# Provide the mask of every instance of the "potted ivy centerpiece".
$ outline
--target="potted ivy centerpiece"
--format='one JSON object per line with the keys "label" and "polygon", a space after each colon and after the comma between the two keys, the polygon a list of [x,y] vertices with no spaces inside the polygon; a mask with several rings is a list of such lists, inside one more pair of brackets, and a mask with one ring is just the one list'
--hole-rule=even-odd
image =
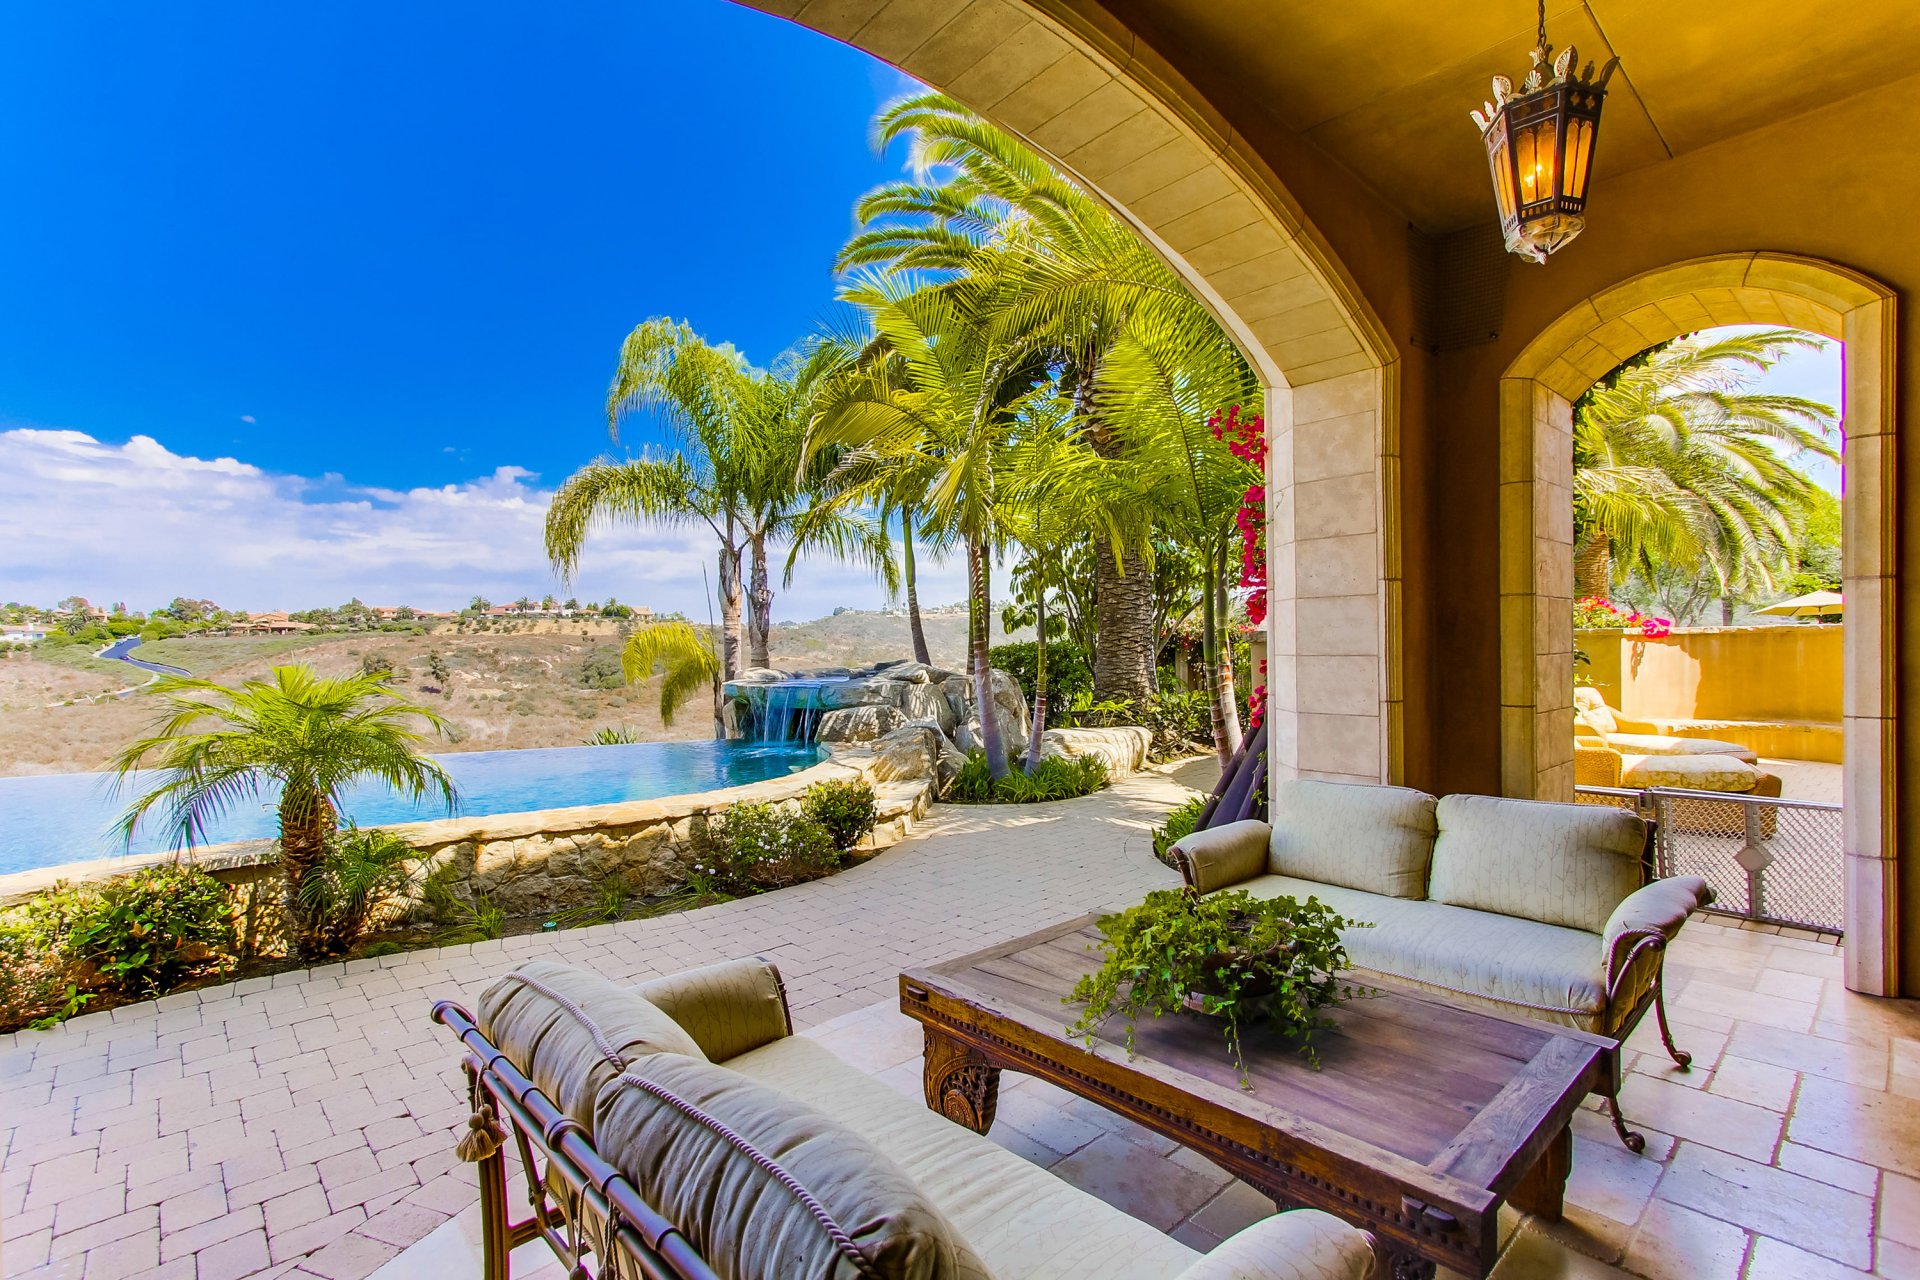
{"label": "potted ivy centerpiece", "polygon": [[1200,897],[1185,889],[1151,892],[1141,904],[1098,921],[1105,958],[1101,968],[1081,978],[1066,1000],[1085,1003],[1083,1011],[1067,1031],[1094,1046],[1099,1029],[1115,1015],[1126,1019],[1126,1048],[1132,1054],[1137,1019],[1185,1012],[1218,1018],[1243,1087],[1250,1087],[1240,1041],[1244,1025],[1265,1025],[1288,1037],[1316,1070],[1320,1066],[1311,1035],[1334,1024],[1323,1011],[1361,991],[1341,977],[1350,962],[1339,931],[1366,925],[1344,918],[1317,899],[1258,898],[1243,890]]}

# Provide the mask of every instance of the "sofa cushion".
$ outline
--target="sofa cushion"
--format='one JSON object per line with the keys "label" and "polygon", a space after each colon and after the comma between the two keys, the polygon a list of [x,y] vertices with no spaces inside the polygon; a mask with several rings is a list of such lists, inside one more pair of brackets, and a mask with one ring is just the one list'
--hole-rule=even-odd
{"label": "sofa cushion", "polygon": [[1610,807],[1520,800],[1474,795],[1450,795],[1440,800],[1429,897],[1440,902],[1599,933],[1616,906],[1643,883],[1641,858],[1645,847],[1646,825],[1632,813]]}
{"label": "sofa cushion", "polygon": [[[910,1175],[860,1134],[793,1096],[703,1059],[658,1052],[637,1060],[600,1093],[596,1114],[596,1150],[631,1179],[642,1198],[680,1228],[712,1267],[724,1277],[834,1277],[857,1274],[849,1247],[863,1257],[872,1275],[892,1280],[940,1280],[979,1272],[960,1268],[954,1230]],[[819,1212],[743,1150],[743,1145],[777,1166],[815,1200]],[[848,1238],[836,1241],[834,1226]]]}
{"label": "sofa cushion", "polygon": [[1595,933],[1431,901],[1399,899],[1269,874],[1235,887],[1265,898],[1289,896],[1303,901],[1313,896],[1350,919],[1374,925],[1342,932],[1354,968],[1397,978],[1455,1000],[1514,1016],[1534,1017],[1606,1035],[1614,1029],[1606,1027],[1605,962],[1601,938]]}
{"label": "sofa cushion", "polygon": [[[984,1267],[1003,1280],[1043,1277],[1061,1280],[1168,1280],[1193,1262],[1197,1254],[1152,1227],[1108,1205],[1001,1146],[929,1110],[919,1095],[915,1070],[913,1096],[879,1083],[806,1035],[780,1040],[730,1061],[728,1067],[808,1103],[857,1132],[898,1163],[935,1202]],[[996,1130],[1016,1141],[1027,1088],[1011,1075],[1005,1078]]]}
{"label": "sofa cushion", "polygon": [[1753,790],[1759,775],[1758,770],[1733,757],[1713,754],[1684,754],[1678,755],[1623,756],[1623,785],[1638,788],[1657,787],[1743,793]]}
{"label": "sofa cushion", "polygon": [[1268,862],[1269,872],[1403,898],[1427,897],[1426,885],[1435,832],[1435,798],[1421,791],[1397,787],[1286,779],[1273,787],[1270,809],[1271,831]]}
{"label": "sofa cushion", "polygon": [[592,1029],[565,1006],[569,1002],[598,1027],[608,1046],[627,1061],[652,1052],[671,1052],[699,1058],[703,1053],[692,1038],[649,1000],[590,972],[548,961],[526,962],[488,987],[480,998],[477,1026],[556,1106],[592,1132],[595,1101],[604,1085],[620,1073],[606,1059]]}
{"label": "sofa cushion", "polygon": [[1611,708],[1607,706],[1602,695],[1597,690],[1582,687],[1575,690],[1574,698],[1576,723],[1585,726],[1603,737],[1617,731],[1618,723]]}
{"label": "sofa cushion", "polygon": [[1609,735],[1609,744],[1625,753],[1678,756],[1695,755],[1723,755],[1745,760],[1753,755],[1749,749],[1737,743],[1711,739],[1643,734],[1617,734]]}

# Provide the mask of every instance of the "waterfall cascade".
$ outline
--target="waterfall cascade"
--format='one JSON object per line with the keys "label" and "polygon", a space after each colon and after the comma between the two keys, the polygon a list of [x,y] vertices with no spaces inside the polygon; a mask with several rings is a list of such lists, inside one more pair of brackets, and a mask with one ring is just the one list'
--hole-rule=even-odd
{"label": "waterfall cascade", "polygon": [[751,741],[775,744],[803,744],[811,742],[818,719],[826,710],[824,691],[830,686],[848,684],[848,676],[791,678],[752,686],[747,705],[750,713],[746,737]]}

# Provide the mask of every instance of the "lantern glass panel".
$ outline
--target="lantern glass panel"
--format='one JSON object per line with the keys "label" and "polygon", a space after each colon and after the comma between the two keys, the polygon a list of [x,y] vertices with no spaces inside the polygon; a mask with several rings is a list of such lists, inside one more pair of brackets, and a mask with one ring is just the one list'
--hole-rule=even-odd
{"label": "lantern glass panel", "polygon": [[1577,118],[1569,123],[1567,153],[1567,178],[1565,193],[1571,199],[1584,204],[1594,138],[1595,121]]}
{"label": "lantern glass panel", "polygon": [[1557,150],[1557,134],[1555,118],[1549,116],[1522,126],[1515,142],[1521,208],[1555,197],[1555,189]]}
{"label": "lantern glass panel", "polygon": [[1497,127],[1490,146],[1490,161],[1493,172],[1498,206],[1503,225],[1512,222],[1516,218],[1513,183],[1513,174],[1508,145],[1508,138],[1503,124]]}

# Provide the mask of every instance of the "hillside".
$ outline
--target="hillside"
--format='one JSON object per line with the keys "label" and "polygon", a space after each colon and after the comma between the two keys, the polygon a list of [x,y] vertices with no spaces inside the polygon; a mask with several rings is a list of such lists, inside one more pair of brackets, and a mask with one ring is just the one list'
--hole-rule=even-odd
{"label": "hillside", "polygon": [[[276,663],[303,662],[328,675],[347,674],[370,660],[391,665],[406,696],[431,704],[448,722],[450,733],[438,752],[576,745],[603,726],[623,726],[642,739],[700,738],[711,731],[702,706],[688,707],[669,727],[659,720],[657,678],[633,687],[618,683],[619,624],[596,622],[508,622],[486,631],[441,629],[423,634],[368,633],[303,637],[216,637],[163,640],[138,648],[137,656],[226,684],[264,677]],[[120,747],[146,729],[155,708],[137,692],[113,696],[147,680],[146,672],[72,650],[17,654],[0,661],[0,776],[103,770]],[[788,670],[855,665],[911,656],[905,617],[848,612],[803,624],[777,626],[771,641],[774,666]],[[935,664],[956,667],[964,665],[965,613],[940,611],[924,618]],[[432,675],[431,657],[437,654],[450,676],[441,686]]]}

